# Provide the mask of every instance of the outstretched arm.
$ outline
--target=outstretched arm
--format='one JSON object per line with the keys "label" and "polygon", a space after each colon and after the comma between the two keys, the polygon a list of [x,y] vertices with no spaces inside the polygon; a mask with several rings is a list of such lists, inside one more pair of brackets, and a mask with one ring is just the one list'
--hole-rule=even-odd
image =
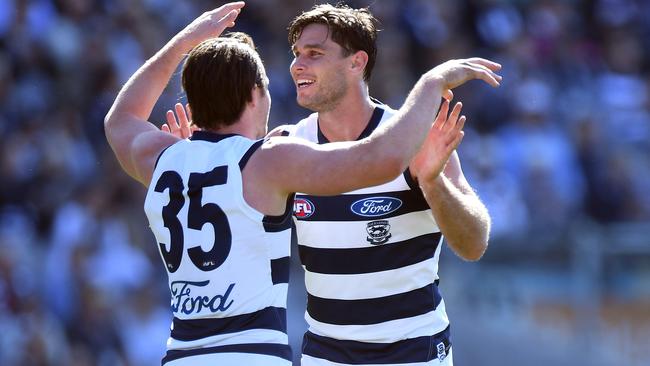
{"label": "outstretched arm", "polygon": [[122,167],[127,173],[148,187],[157,157],[167,147],[176,142],[179,138],[171,134],[161,131],[154,125],[147,121],[154,106],[177,67],[187,53],[195,46],[206,39],[219,36],[228,27],[232,27],[240,9],[244,6],[244,2],[234,2],[222,6],[214,10],[204,13],[175,36],[137,71],[122,88],[104,120],[107,139]]}
{"label": "outstretched arm", "polygon": [[[391,120],[373,132],[369,137],[356,142],[343,142],[320,145],[311,144],[291,138],[271,138],[251,159],[248,166],[256,166],[255,173],[264,176],[260,180],[287,193],[296,192],[325,195],[336,194],[386,182],[402,173],[422,144],[432,123],[444,92],[473,79],[480,79],[494,86],[498,86],[501,78],[495,73],[501,66],[485,59],[474,58],[463,60],[453,60],[438,66],[421,77],[407,98],[403,106]],[[432,127],[447,146],[457,144],[462,136],[462,121],[438,125]]]}

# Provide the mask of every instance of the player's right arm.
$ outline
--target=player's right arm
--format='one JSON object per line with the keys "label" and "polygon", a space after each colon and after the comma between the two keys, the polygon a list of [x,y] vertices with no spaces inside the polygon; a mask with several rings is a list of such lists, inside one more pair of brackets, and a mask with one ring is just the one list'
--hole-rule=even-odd
{"label": "player's right arm", "polygon": [[412,158],[419,149],[430,127],[442,136],[439,140],[448,149],[453,149],[462,136],[463,122],[457,122],[432,125],[437,110],[444,92],[460,85],[471,79],[480,79],[496,87],[501,79],[495,72],[501,68],[499,64],[480,58],[453,60],[440,65],[423,75],[413,88],[402,107],[391,120],[376,130],[367,138],[352,142],[341,142],[319,145],[292,138],[270,138],[251,158],[248,164],[255,179],[284,193],[300,192],[317,195],[332,195],[383,183],[393,179],[404,171]]}
{"label": "player's right arm", "polygon": [[206,12],[197,18],[177,34],[160,50],[135,72],[122,88],[104,120],[105,133],[108,141],[124,171],[143,184],[148,186],[157,158],[164,149],[179,140],[178,136],[158,130],[148,119],[158,99],[178,65],[190,50],[205,39],[219,36],[225,28],[232,27],[245,2],[232,2],[224,5],[214,10]]}

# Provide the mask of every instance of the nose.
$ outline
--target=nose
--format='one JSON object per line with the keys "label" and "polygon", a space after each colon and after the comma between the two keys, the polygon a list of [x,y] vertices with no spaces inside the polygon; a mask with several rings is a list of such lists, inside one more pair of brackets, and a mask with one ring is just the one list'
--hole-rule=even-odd
{"label": "nose", "polygon": [[290,72],[293,74],[304,71],[305,67],[304,63],[300,57],[294,57],[294,58],[290,66]]}

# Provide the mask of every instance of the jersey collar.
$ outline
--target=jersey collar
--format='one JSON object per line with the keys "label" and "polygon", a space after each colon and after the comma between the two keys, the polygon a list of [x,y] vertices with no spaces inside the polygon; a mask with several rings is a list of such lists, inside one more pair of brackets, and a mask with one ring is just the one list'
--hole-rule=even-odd
{"label": "jersey collar", "polygon": [[[384,113],[384,109],[379,106],[376,106],[370,119],[366,127],[359,136],[356,140],[357,141],[369,136],[376,128],[381,120]],[[318,123],[317,133],[318,137],[318,143],[321,144],[329,143],[330,142],[327,138],[322,132]]]}
{"label": "jersey collar", "polygon": [[195,131],[189,139],[193,141],[201,141],[218,142],[227,138],[235,136],[241,136],[237,134],[219,134],[214,132],[203,130]]}

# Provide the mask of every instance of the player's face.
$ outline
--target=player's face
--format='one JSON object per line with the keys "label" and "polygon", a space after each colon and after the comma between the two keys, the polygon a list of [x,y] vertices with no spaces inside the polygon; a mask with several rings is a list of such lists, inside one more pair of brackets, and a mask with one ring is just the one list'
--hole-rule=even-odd
{"label": "player's face", "polygon": [[332,110],[344,99],[348,89],[348,81],[345,71],[348,57],[343,56],[344,51],[341,46],[330,39],[328,26],[321,24],[311,24],[304,28],[300,37],[293,46],[294,59],[290,67],[290,71],[297,89],[297,102],[301,106],[317,112],[322,112]]}

